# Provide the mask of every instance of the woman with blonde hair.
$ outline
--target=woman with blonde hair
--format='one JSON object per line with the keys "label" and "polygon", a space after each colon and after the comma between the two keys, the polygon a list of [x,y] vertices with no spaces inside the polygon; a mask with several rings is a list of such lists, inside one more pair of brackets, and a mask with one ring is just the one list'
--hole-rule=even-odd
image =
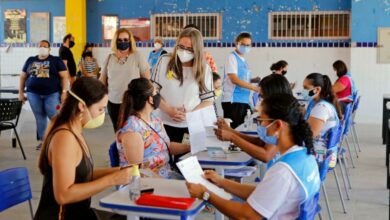
{"label": "woman with blonde hair", "polygon": [[182,142],[185,133],[188,133],[188,127],[185,118],[185,113],[209,106],[213,104],[213,82],[211,69],[204,59],[203,40],[201,33],[194,28],[186,28],[179,35],[172,53],[164,55],[160,58],[154,70],[152,79],[159,87],[161,95],[163,99],[159,108],[160,116],[164,123],[165,129],[171,141],[176,142]]}
{"label": "woman with blonde hair", "polygon": [[150,79],[150,68],[147,62],[136,49],[136,44],[132,33],[126,29],[122,28],[117,30],[111,42],[111,48],[113,53],[109,54],[104,63],[100,79],[108,88],[108,95],[109,99],[108,106],[108,111],[113,124],[115,132],[117,129],[119,110],[123,95],[127,88],[127,85],[134,79],[142,77]]}

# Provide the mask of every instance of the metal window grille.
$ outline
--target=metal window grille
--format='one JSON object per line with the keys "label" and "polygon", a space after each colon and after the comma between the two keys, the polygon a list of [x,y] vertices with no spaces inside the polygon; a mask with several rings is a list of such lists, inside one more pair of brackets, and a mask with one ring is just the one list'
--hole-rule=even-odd
{"label": "metal window grille", "polygon": [[314,12],[269,12],[269,38],[272,40],[301,40],[305,39],[322,40],[344,40],[350,39],[350,17],[351,13],[348,11],[318,11]]}
{"label": "metal window grille", "polygon": [[183,13],[181,14],[153,14],[151,17],[151,34],[154,38],[159,37],[165,39],[176,39],[180,32],[186,25],[191,24],[198,26],[205,40],[219,40],[221,37],[222,24],[221,17],[220,13]]}

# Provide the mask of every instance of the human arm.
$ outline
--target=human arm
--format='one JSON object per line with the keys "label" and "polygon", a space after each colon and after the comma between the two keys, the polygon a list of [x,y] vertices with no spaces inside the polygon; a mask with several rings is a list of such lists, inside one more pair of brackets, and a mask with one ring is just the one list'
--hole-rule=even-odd
{"label": "human arm", "polygon": [[98,193],[111,186],[126,184],[130,181],[130,169],[124,169],[110,174],[92,181],[83,183],[76,183],[74,182],[76,175],[76,168],[83,156],[81,147],[73,135],[67,131],[58,131],[53,137],[49,146],[49,161],[53,170],[53,189],[55,198],[58,204],[62,205],[76,202],[84,200]]}
{"label": "human arm", "polygon": [[27,74],[26,72],[22,72],[20,75],[19,84],[19,95],[18,99],[24,103],[27,99],[24,92],[25,87],[25,83],[27,79]]}

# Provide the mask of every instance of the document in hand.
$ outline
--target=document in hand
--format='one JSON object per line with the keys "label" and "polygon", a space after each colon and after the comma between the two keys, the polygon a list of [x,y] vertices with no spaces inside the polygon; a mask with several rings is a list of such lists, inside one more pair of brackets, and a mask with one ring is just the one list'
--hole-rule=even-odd
{"label": "document in hand", "polygon": [[192,112],[186,113],[186,119],[188,126],[190,139],[191,153],[195,154],[198,152],[206,150],[206,147],[210,146],[215,147],[225,147],[225,148],[229,146],[229,142],[223,142],[218,140],[214,134],[213,130],[209,128],[214,127],[217,119],[213,106],[209,106]]}
{"label": "document in hand", "polygon": [[203,177],[203,171],[196,156],[192,156],[188,158],[181,161],[177,163],[177,166],[183,175],[187,182],[199,184],[201,184],[207,188],[209,190],[221,197],[228,200],[232,199],[232,195],[226,192]]}

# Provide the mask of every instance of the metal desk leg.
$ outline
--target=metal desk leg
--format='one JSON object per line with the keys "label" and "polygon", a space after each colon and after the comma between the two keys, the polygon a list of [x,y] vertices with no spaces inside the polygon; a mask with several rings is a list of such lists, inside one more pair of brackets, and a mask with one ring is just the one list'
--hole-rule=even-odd
{"label": "metal desk leg", "polygon": [[[224,220],[224,216],[225,217],[220,211],[216,210],[215,213],[215,220]],[[220,167],[218,167],[217,169],[216,167],[216,172],[222,177],[224,177],[224,169]]]}
{"label": "metal desk leg", "polygon": [[140,219],[139,216],[135,216],[135,215],[130,214],[128,215],[127,216],[127,220],[139,220]]}

